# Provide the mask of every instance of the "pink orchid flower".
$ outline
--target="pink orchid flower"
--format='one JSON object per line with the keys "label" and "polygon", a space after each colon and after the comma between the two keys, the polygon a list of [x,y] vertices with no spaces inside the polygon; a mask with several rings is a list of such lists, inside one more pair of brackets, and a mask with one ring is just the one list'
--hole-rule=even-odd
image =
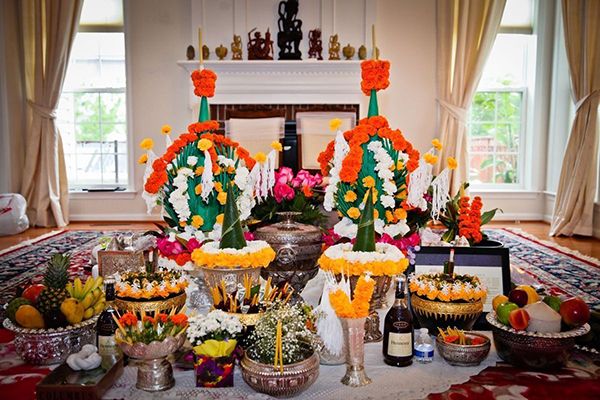
{"label": "pink orchid flower", "polygon": [[167,256],[177,255],[185,251],[183,247],[178,241],[170,241],[168,237],[164,238],[157,239],[157,246],[159,250],[162,255]]}

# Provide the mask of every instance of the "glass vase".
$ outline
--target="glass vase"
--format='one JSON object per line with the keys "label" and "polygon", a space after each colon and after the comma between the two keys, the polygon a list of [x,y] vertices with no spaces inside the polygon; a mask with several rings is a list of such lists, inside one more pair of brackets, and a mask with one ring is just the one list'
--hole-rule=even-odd
{"label": "glass vase", "polygon": [[371,383],[371,379],[366,374],[364,367],[364,347],[365,325],[365,317],[361,318],[341,318],[344,335],[344,341],[347,349],[346,358],[346,375],[340,380],[344,384],[353,387],[358,387],[367,385]]}

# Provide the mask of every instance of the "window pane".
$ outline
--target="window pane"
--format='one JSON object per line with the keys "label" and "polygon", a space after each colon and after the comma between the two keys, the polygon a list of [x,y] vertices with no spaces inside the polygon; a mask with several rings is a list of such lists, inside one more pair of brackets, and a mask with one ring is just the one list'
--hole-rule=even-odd
{"label": "window pane", "polygon": [[123,11],[122,0],[85,0],[81,11],[80,22],[81,25],[112,25],[123,26]]}
{"label": "window pane", "polygon": [[526,27],[531,28],[533,25],[533,0],[507,0],[501,23],[501,27]]}
{"label": "window pane", "polygon": [[474,184],[483,183],[493,183],[494,173],[494,155],[489,153],[484,153],[480,154],[472,154],[470,158],[470,182]]}
{"label": "window pane", "polygon": [[527,77],[526,72],[527,52],[529,44],[532,40],[532,35],[510,34],[498,34],[491,52],[486,63],[479,86],[479,88],[496,88],[519,87],[525,86]]}
{"label": "window pane", "polygon": [[125,93],[104,93],[100,95],[101,118],[103,124],[125,123],[126,119]]}
{"label": "window pane", "polygon": [[495,179],[495,183],[517,183],[517,154],[501,154],[496,157]]}
{"label": "window pane", "polygon": [[95,123],[97,124],[100,120],[99,94],[95,93],[74,93],[74,122],[79,124],[83,123],[88,124]]}

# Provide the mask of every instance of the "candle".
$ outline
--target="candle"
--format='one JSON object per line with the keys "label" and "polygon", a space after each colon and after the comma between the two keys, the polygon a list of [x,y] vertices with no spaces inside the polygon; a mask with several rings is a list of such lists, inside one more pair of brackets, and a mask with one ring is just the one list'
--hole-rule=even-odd
{"label": "candle", "polygon": [[198,42],[199,56],[200,66],[204,65],[203,64],[203,53],[202,34],[202,29],[200,28],[198,28]]}
{"label": "candle", "polygon": [[373,55],[373,59],[378,59],[378,56],[376,46],[376,39],[375,26],[373,23],[372,28],[372,39]]}

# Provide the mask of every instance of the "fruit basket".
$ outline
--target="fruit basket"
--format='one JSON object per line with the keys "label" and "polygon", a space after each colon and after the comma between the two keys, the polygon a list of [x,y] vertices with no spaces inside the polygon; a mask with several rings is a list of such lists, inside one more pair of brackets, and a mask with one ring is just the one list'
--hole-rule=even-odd
{"label": "fruit basket", "polygon": [[7,318],[3,323],[5,328],[15,333],[14,345],[18,356],[28,363],[36,365],[43,365],[63,363],[70,354],[80,351],[85,344],[94,344],[96,340],[95,326],[98,317],[95,316],[78,324],[56,329],[29,329],[19,327]]}
{"label": "fruit basket", "polygon": [[590,327],[587,323],[577,328],[566,331],[554,333],[547,333],[520,331],[498,322],[496,312],[491,312],[485,317],[492,327],[493,339],[499,357],[503,360],[514,365],[537,370],[558,369],[565,365],[574,347],[576,338],[585,335],[590,331]]}

